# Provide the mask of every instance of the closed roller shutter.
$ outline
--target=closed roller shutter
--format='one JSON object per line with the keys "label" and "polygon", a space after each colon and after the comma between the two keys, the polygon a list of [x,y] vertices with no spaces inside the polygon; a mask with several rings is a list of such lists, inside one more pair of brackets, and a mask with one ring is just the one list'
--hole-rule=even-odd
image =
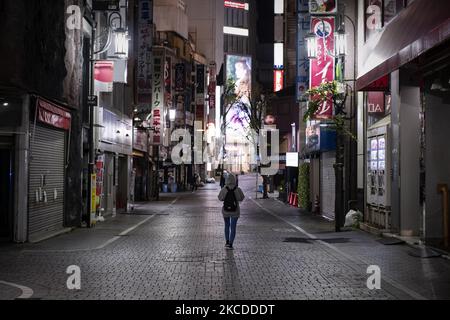
{"label": "closed roller shutter", "polygon": [[[29,195],[28,199],[29,213],[29,220],[28,224],[29,236],[29,241],[33,242],[63,229],[64,201],[65,159],[65,132],[36,125],[35,131],[35,135],[31,143],[31,152],[32,157],[29,167]],[[47,196],[47,202],[45,202],[44,191]],[[35,128],[33,123],[30,128]]]}
{"label": "closed roller shutter", "polygon": [[322,154],[321,159],[321,172],[320,179],[321,201],[321,205],[322,215],[332,219],[336,218],[335,217],[335,175],[334,166],[336,158],[335,152],[327,152]]}

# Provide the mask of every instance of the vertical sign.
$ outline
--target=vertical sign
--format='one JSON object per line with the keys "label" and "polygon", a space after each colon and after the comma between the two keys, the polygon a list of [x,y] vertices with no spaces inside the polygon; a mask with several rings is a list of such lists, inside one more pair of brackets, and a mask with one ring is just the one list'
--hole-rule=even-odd
{"label": "vertical sign", "polygon": [[153,74],[153,82],[152,105],[152,113],[151,118],[150,125],[153,129],[150,140],[151,145],[162,145],[163,128],[164,98],[165,93],[164,76],[164,53],[160,50],[154,50],[153,55],[154,55]]}
{"label": "vertical sign", "polygon": [[297,5],[297,9],[298,13],[297,18],[297,60],[296,89],[296,93],[297,101],[303,101],[307,99],[304,95],[309,87],[309,76],[310,62],[306,54],[306,43],[305,39],[306,35],[310,32],[311,28],[311,20],[310,16],[308,12],[309,9],[308,4],[309,6],[308,0],[298,0]]}
{"label": "vertical sign", "polygon": [[[334,81],[335,63],[335,59],[332,55],[334,52],[334,41],[335,17],[313,17],[311,20],[311,24],[312,32],[317,36],[317,58],[311,60],[310,71],[310,87],[314,88],[323,83]],[[318,119],[330,119],[333,115],[333,105],[332,101],[326,101],[318,111],[315,117]]]}
{"label": "vertical sign", "polygon": [[203,65],[198,65],[196,68],[196,120],[199,121],[204,121],[205,105],[205,66]]}
{"label": "vertical sign", "polygon": [[209,117],[208,122],[211,123],[215,123],[215,119],[216,97],[216,84],[217,86],[216,77],[216,63],[212,62],[209,67],[209,72],[210,80],[208,89],[209,105],[210,110],[209,113]]}
{"label": "vertical sign", "polygon": [[96,174],[92,174],[91,177],[91,199],[90,218],[90,224],[92,225],[94,224],[96,220],[97,200],[97,183]]}
{"label": "vertical sign", "polygon": [[205,97],[205,66],[203,65],[198,65],[197,68],[196,74],[197,86],[196,93],[197,99],[197,103],[204,103]]}
{"label": "vertical sign", "polygon": [[282,70],[274,70],[274,92],[278,92],[282,90],[284,87],[284,71]]}
{"label": "vertical sign", "polygon": [[[164,89],[165,105],[166,109],[164,110],[170,110],[173,108],[172,87],[172,62],[171,57],[166,56],[165,60],[164,71]],[[170,119],[168,116],[165,122],[165,128],[170,128]],[[165,141],[165,145],[169,145],[167,141]],[[166,136],[169,137],[170,133]]]}
{"label": "vertical sign", "polygon": [[184,92],[186,87],[186,69],[184,64],[182,63],[175,65],[175,90],[180,92]]}
{"label": "vertical sign", "polygon": [[138,110],[143,113],[150,114],[151,110],[152,82],[151,84],[152,74],[152,55],[153,31],[152,27],[153,19],[153,0],[139,0],[138,19],[138,30],[137,35],[138,39],[137,58],[136,83],[136,94],[137,98]]}

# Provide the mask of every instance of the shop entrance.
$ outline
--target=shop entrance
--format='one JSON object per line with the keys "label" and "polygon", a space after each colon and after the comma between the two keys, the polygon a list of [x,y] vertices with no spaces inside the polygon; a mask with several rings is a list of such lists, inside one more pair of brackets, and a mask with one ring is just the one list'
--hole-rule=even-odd
{"label": "shop entrance", "polygon": [[12,153],[10,149],[0,149],[0,216],[0,241],[10,241],[12,236],[12,198],[13,182],[12,167],[13,163],[12,158]]}

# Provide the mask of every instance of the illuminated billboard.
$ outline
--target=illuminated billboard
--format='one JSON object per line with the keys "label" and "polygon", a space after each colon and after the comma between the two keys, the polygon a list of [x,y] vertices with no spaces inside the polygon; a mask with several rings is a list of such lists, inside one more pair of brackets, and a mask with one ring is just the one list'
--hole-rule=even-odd
{"label": "illuminated billboard", "polygon": [[227,79],[235,81],[236,87],[236,94],[241,102],[249,105],[251,94],[251,89],[252,79],[251,75],[252,69],[252,61],[251,57],[243,56],[231,55],[227,55],[226,65],[227,67]]}
{"label": "illuminated billboard", "polygon": [[232,80],[235,84],[235,91],[238,101],[239,102],[232,106],[228,112],[226,117],[227,123],[227,128],[234,132],[234,134],[241,135],[246,133],[249,128],[249,123],[251,91],[251,87],[252,79],[251,75],[252,67],[252,57],[232,55],[227,55],[226,61],[227,73],[227,80]]}

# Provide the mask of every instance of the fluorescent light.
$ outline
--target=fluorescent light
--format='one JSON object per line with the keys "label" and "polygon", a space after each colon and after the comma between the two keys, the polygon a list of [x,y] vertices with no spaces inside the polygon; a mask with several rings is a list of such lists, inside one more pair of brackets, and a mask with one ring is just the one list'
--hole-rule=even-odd
{"label": "fluorescent light", "polygon": [[274,67],[277,69],[282,69],[284,66],[284,44],[282,43],[275,43],[274,46]]}
{"label": "fluorescent light", "polygon": [[230,34],[232,35],[247,36],[248,38],[249,34],[249,30],[247,29],[241,28],[229,27],[225,26],[223,30],[224,30],[224,34]]}
{"label": "fluorescent light", "polygon": [[284,0],[274,0],[274,14],[284,14]]}

